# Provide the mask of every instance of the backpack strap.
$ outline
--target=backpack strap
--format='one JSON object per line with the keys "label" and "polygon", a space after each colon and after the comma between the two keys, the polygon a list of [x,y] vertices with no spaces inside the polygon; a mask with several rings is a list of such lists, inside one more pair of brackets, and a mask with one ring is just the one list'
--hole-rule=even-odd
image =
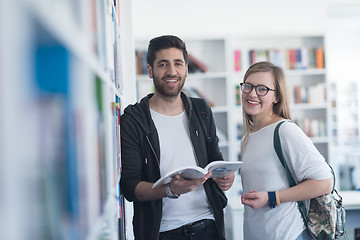
{"label": "backpack strap", "polygon": [[[279,133],[279,130],[280,126],[286,121],[281,121],[276,127],[274,131],[274,137],[273,135],[274,141],[273,139],[274,148],[276,152],[279,159],[286,171],[290,187],[292,187],[296,185],[296,183],[291,174],[285,160],[282,150]],[[299,210],[303,218],[305,225],[306,227],[308,219],[307,216],[307,211],[304,203],[302,202],[304,201],[297,201],[299,208]]]}
{"label": "backpack strap", "polygon": [[287,177],[291,188],[292,187],[296,185],[296,184],[289,170],[284,157],[282,150],[279,134],[279,130],[280,126],[286,121],[281,121],[276,127],[274,133],[274,138],[273,142],[275,150],[281,163],[285,169],[287,174]]}
{"label": "backpack strap", "polygon": [[210,108],[204,99],[194,98],[190,98],[192,101],[194,109],[195,114],[197,114],[200,121],[200,124],[202,128],[206,138],[206,144],[207,144],[211,141],[211,137],[209,136],[210,120],[209,116],[210,114],[209,110]]}

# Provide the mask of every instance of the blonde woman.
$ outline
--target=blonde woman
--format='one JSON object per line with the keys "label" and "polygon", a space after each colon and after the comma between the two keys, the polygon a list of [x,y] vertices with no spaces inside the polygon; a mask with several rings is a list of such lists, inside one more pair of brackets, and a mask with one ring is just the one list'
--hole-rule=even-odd
{"label": "blonde woman", "polygon": [[[267,239],[280,240],[311,239],[306,229],[296,201],[310,199],[331,192],[333,184],[332,175],[329,167],[322,156],[311,141],[297,125],[291,121],[286,89],[286,83],[282,69],[269,62],[260,62],[252,65],[247,71],[241,84],[245,134],[242,141],[241,154],[244,164],[240,171],[244,193],[241,200],[245,206],[244,223],[244,239],[249,240]],[[273,135],[275,127],[282,121],[286,121],[282,125],[279,132],[283,153],[290,171],[298,185],[289,188],[286,172],[279,159],[273,146]]]}

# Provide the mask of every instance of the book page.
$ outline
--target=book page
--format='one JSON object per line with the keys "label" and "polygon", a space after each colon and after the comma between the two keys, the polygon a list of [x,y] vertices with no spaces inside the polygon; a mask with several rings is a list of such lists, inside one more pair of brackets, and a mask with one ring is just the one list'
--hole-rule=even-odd
{"label": "book page", "polygon": [[238,161],[239,162],[220,161],[216,161],[209,163],[205,169],[207,171],[211,171],[212,173],[211,179],[212,178],[222,178],[225,176],[235,172],[236,171],[240,168],[243,163],[244,162]]}
{"label": "book page", "polygon": [[179,169],[174,170],[166,174],[157,181],[155,183],[152,188],[154,188],[160,185],[169,183],[174,176],[178,174],[184,179],[195,179],[203,177],[207,172],[208,171],[206,171],[200,167],[196,166],[190,166],[188,167],[183,167]]}
{"label": "book page", "polygon": [[203,170],[200,166],[195,166],[183,167],[169,172],[162,177],[157,181],[154,184],[152,188],[154,188],[160,185],[169,183],[174,176],[178,174],[184,179],[197,179],[202,177],[210,171],[212,172],[211,178],[222,178],[227,175],[233,173],[239,169],[243,163],[242,161],[234,162],[224,161],[214,161],[210,163]]}

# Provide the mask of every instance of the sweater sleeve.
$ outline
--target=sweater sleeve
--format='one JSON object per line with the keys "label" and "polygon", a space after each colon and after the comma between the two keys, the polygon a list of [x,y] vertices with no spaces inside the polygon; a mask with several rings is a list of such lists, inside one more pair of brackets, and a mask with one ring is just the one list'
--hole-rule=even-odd
{"label": "sweater sleeve", "polygon": [[324,157],[320,153],[315,146],[311,140],[295,123],[289,122],[285,122],[281,127],[279,132],[280,136],[283,153],[288,165],[289,169],[294,177],[296,182],[299,183],[303,181],[308,179],[319,180],[323,180],[332,177],[331,171],[329,166],[326,162]]}
{"label": "sweater sleeve", "polygon": [[121,168],[122,166],[120,185],[122,191],[125,197],[129,201],[136,201],[135,190],[137,185],[141,180],[142,174],[141,170],[143,165],[141,163],[142,159],[140,149],[140,143],[139,136],[133,128],[131,128],[132,124],[130,119],[125,115],[123,115],[121,121],[120,127],[121,135]]}

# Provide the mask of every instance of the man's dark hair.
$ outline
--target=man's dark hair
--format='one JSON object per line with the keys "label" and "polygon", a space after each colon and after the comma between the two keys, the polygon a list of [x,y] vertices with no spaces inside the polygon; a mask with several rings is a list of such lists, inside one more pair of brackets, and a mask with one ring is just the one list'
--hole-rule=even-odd
{"label": "man's dark hair", "polygon": [[147,55],[147,62],[153,69],[154,65],[154,62],[156,58],[156,52],[163,49],[174,48],[176,48],[182,51],[184,57],[185,63],[188,63],[188,53],[186,49],[185,43],[179,38],[175,36],[169,35],[163,35],[165,36],[160,36],[152,39],[149,43]]}

